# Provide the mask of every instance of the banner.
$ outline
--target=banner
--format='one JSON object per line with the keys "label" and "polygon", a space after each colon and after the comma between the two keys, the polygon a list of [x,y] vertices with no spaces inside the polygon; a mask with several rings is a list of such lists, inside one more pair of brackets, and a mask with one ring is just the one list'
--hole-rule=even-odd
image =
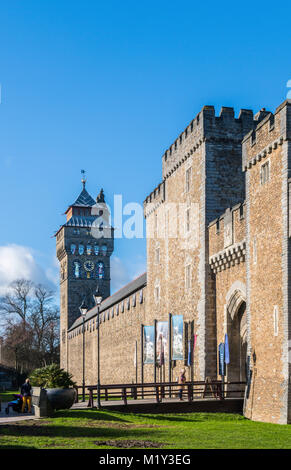
{"label": "banner", "polygon": [[188,343],[188,353],[187,366],[191,366],[192,362],[191,346],[191,340],[189,340]]}
{"label": "banner", "polygon": [[154,362],[154,326],[144,326],[143,329],[143,336],[144,334],[143,343],[143,363],[146,364],[153,364]]}
{"label": "banner", "polygon": [[229,347],[228,336],[229,335],[225,334],[225,364],[229,364],[230,362],[229,351]]}
{"label": "banner", "polygon": [[156,356],[157,362],[159,365],[163,365],[168,355],[168,321],[159,321],[161,322],[157,322],[156,341]]}
{"label": "banner", "polygon": [[184,359],[183,350],[183,315],[173,315],[172,318],[172,360],[182,360]]}
{"label": "banner", "polygon": [[162,338],[160,339],[161,343],[161,349],[159,361],[159,365],[161,366],[165,364],[165,357],[164,344],[162,340]]}
{"label": "banner", "polygon": [[220,343],[219,346],[219,374],[220,376],[224,376],[225,374],[224,370],[225,354],[225,347],[224,343]]}

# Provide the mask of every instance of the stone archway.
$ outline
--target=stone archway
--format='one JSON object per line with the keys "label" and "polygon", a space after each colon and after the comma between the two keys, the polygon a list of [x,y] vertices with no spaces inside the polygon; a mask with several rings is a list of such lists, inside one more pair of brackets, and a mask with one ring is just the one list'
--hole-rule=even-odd
{"label": "stone archway", "polygon": [[[227,366],[226,375],[227,373],[227,381],[238,382],[246,380],[246,369],[247,347],[247,332],[246,309],[246,295],[245,284],[238,282],[236,282],[229,291],[227,297],[226,311],[227,319],[227,329],[229,344],[229,348],[230,362]],[[233,389],[240,388],[232,386]]]}

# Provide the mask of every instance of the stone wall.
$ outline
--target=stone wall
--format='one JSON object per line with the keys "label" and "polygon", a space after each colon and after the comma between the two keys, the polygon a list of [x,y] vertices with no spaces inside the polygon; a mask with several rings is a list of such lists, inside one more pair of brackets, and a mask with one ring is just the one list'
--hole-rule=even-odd
{"label": "stone wall", "polygon": [[[219,116],[215,116],[214,108],[206,105],[163,155],[162,181],[144,201],[147,235],[147,282],[137,288],[125,286],[126,295],[116,298],[112,296],[102,304],[100,331],[101,358],[101,383],[150,382],[154,380],[154,368],[152,364],[142,366],[141,335],[142,325],[149,326],[158,321],[168,321],[170,315],[183,314],[185,325],[194,324],[192,332],[197,335],[193,369],[187,368],[187,379],[193,378],[201,381],[207,376],[217,377],[217,348],[227,332],[233,348],[239,340],[250,357],[253,374],[249,397],[245,404],[245,416],[255,420],[283,423],[291,421],[291,395],[289,381],[288,341],[290,337],[290,314],[291,308],[289,290],[291,268],[290,251],[290,201],[288,171],[291,167],[290,156],[291,118],[290,103],[284,102],[273,115],[264,109],[254,116],[250,110],[242,110],[236,119],[232,108],[222,108]],[[86,383],[95,384],[97,380],[97,345],[96,312],[93,308],[88,314],[85,329],[85,361]],[[68,355],[67,366],[80,386],[82,382],[83,346],[82,319],[78,319],[68,331]],[[170,369],[167,360],[167,350],[163,379],[175,379],[181,367],[186,365],[186,346],[184,360],[173,362]],[[238,373],[243,377],[241,358],[237,353],[227,370],[227,379],[233,379]],[[263,166],[269,160],[269,180]],[[143,303],[138,302],[141,289],[143,293]],[[62,295],[66,295],[66,289],[62,289]]]}
{"label": "stone wall", "polygon": [[[286,124],[286,103],[273,115],[269,114],[259,123],[255,131],[247,136],[243,143],[243,167],[247,173],[247,185],[246,190],[247,208],[247,287],[248,345],[253,374],[250,395],[246,405],[246,416],[255,420],[282,423],[288,422],[288,393],[289,383],[288,360],[288,344],[290,324],[288,301],[288,256],[289,246],[287,231],[287,200],[288,158],[287,143],[284,143]],[[263,165],[269,164],[269,178],[263,181]]]}
{"label": "stone wall", "polygon": [[[145,322],[146,294],[146,288],[145,287],[135,292],[116,303],[105,309],[101,308],[100,319],[100,377],[101,383],[129,383],[141,381],[141,324]],[[97,383],[97,318],[95,310],[87,313],[84,330],[85,350],[85,379],[86,385],[93,385]],[[74,378],[78,385],[82,385],[83,371],[83,319],[80,319],[78,323],[69,331],[68,348],[68,371],[73,374]],[[137,347],[137,370],[135,364],[135,353]]]}
{"label": "stone wall", "polygon": [[[228,334],[230,343],[232,340],[232,327],[235,321],[242,303],[246,301],[246,278],[245,255],[246,251],[245,240],[246,225],[245,220],[245,203],[241,203],[233,208],[226,211],[222,216],[210,223],[209,228],[209,264],[215,276],[216,308],[217,330],[216,328],[217,344],[224,342],[226,332]],[[231,366],[226,367],[226,380],[239,380],[242,378],[232,374],[231,367],[237,358],[230,356]],[[237,342],[240,338],[235,338]]]}
{"label": "stone wall", "polygon": [[[150,321],[166,318],[169,312],[176,314],[183,314],[185,321],[194,321],[194,333],[198,335],[194,361],[194,379],[203,379],[207,376],[216,376],[216,353],[217,349],[215,297],[215,283],[213,274],[209,267],[209,254],[207,225],[210,221],[229,207],[244,199],[244,175],[241,170],[241,139],[254,125],[252,112],[248,110],[241,110],[239,117],[235,118],[233,109],[224,107],[217,117],[213,106],[205,106],[192,122],[186,128],[163,155],[163,200],[155,191],[145,200],[145,213],[147,224],[147,250],[148,296]],[[186,270],[190,264],[191,276],[190,287],[187,287]],[[160,290],[160,301],[156,302],[155,295],[158,285]],[[156,250],[160,249],[160,263],[156,263]],[[189,210],[189,231],[185,230]]]}

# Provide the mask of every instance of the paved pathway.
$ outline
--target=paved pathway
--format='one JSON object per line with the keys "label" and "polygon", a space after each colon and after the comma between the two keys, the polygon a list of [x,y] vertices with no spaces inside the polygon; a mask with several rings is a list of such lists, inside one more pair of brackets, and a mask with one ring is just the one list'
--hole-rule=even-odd
{"label": "paved pathway", "polygon": [[[14,422],[27,420],[36,419],[34,415],[34,411],[31,412],[33,413],[18,413],[12,410],[12,408],[9,409],[9,412],[8,416],[5,412],[5,408],[7,407],[7,402],[1,402],[0,422],[0,426],[1,424],[12,423]],[[33,411],[33,406],[32,409]]]}

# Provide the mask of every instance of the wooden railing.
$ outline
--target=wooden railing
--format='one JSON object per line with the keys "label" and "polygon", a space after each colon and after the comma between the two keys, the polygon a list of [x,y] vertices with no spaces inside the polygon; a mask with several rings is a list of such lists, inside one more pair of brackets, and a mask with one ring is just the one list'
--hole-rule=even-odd
{"label": "wooden railing", "polygon": [[[182,388],[182,396],[187,397],[187,401],[191,402],[195,399],[202,399],[207,397],[211,397],[217,399],[222,400],[226,398],[237,396],[243,396],[246,382],[223,382],[220,380],[208,380],[202,381],[185,382],[182,386],[176,382],[149,383],[125,384],[112,384],[100,385],[100,396],[101,400],[121,400],[126,406],[128,401],[132,399],[136,400],[138,399],[155,398],[156,403],[160,403],[163,398],[173,398],[179,396],[179,392]],[[88,407],[94,407],[94,398],[97,398],[97,385],[89,385],[84,388],[81,386],[76,387],[77,393],[76,402],[79,402],[80,395],[78,389],[82,389],[82,401],[84,401],[85,393],[89,396]]]}

